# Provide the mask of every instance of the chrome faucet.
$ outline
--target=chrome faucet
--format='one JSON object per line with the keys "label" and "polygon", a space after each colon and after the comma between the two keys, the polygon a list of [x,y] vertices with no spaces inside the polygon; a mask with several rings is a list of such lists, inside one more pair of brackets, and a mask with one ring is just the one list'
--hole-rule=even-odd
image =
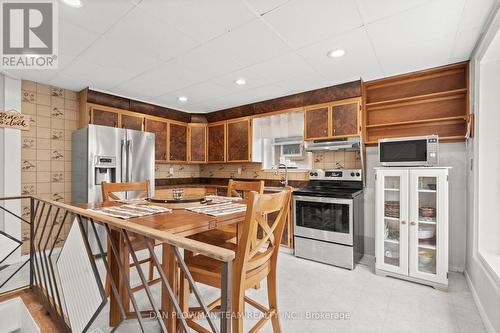
{"label": "chrome faucet", "polygon": [[288,172],[287,165],[282,163],[280,163],[277,167],[277,169],[275,175],[278,175],[279,173],[280,167],[283,166],[285,170],[285,177],[284,181],[280,179],[280,184],[287,186],[288,184]]}

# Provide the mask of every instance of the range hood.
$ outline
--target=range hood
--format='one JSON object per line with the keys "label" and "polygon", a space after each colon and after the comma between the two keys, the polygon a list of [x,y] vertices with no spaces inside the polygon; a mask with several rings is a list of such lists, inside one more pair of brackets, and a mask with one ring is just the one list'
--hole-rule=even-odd
{"label": "range hood", "polygon": [[306,142],[305,151],[312,152],[330,151],[347,150],[360,150],[360,137],[354,137],[352,138],[341,139],[333,140],[317,140],[310,142]]}

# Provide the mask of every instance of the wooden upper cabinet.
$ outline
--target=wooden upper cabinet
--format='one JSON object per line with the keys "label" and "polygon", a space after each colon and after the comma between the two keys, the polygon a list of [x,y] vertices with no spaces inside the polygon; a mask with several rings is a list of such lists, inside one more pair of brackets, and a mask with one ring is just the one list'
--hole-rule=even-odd
{"label": "wooden upper cabinet", "polygon": [[145,131],[155,133],[155,160],[160,161],[167,161],[167,129],[168,123],[166,122],[148,119],[145,119]]}
{"label": "wooden upper cabinet", "polygon": [[227,123],[227,162],[247,162],[251,161],[251,120],[246,119]]}
{"label": "wooden upper cabinet", "polygon": [[169,125],[169,161],[176,162],[187,162],[187,138],[188,126],[183,124],[171,123]]}
{"label": "wooden upper cabinet", "polygon": [[125,114],[121,114],[121,128],[136,130],[141,131],[143,130],[143,127],[144,117],[137,116]]}
{"label": "wooden upper cabinet", "polygon": [[328,138],[329,134],[330,112],[330,107],[327,105],[323,105],[305,109],[304,116],[305,117],[304,122],[305,131],[304,136],[306,140],[317,139],[321,139]]}
{"label": "wooden upper cabinet", "polygon": [[326,139],[355,136],[361,135],[361,98],[353,98],[338,101],[326,104],[312,106],[305,108],[304,117],[304,136],[305,140]]}
{"label": "wooden upper cabinet", "polygon": [[216,125],[208,125],[207,129],[208,133],[208,162],[212,162],[216,163],[225,162],[226,160],[226,124],[220,124]]}
{"label": "wooden upper cabinet", "polygon": [[199,162],[203,163],[207,162],[207,124],[189,124],[188,130],[189,136],[189,162]]}
{"label": "wooden upper cabinet", "polygon": [[111,108],[103,107],[99,107],[91,106],[90,109],[91,118],[90,120],[92,124],[113,127],[119,127],[119,113]]}
{"label": "wooden upper cabinet", "polygon": [[332,126],[331,125],[332,130],[331,137],[338,137],[355,136],[360,134],[360,123],[359,119],[360,115],[360,103],[357,99],[356,101],[350,102],[343,104],[333,104],[331,110],[332,114],[331,118]]}

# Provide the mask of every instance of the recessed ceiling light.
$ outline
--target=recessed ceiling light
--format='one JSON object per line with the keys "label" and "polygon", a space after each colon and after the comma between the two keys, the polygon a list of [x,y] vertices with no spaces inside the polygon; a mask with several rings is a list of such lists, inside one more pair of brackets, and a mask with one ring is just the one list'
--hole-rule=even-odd
{"label": "recessed ceiling light", "polygon": [[179,96],[178,99],[178,101],[183,102],[187,102],[188,98],[185,96]]}
{"label": "recessed ceiling light", "polygon": [[246,80],[241,78],[240,79],[236,79],[234,82],[238,85],[244,85],[246,84]]}
{"label": "recessed ceiling light", "polygon": [[83,4],[82,0],[62,0],[62,2],[69,6],[76,8],[80,8],[84,5]]}
{"label": "recessed ceiling light", "polygon": [[346,51],[342,49],[336,49],[329,51],[327,54],[328,57],[334,58],[338,58],[344,56],[346,53]]}

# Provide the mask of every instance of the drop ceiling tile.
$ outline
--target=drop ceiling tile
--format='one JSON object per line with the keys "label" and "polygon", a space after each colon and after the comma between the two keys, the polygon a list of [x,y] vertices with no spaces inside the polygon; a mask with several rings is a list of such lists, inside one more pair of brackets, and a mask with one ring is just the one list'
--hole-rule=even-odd
{"label": "drop ceiling tile", "polygon": [[177,0],[144,0],[138,5],[140,7],[175,27],[181,31],[187,34],[199,42],[204,42],[228,32],[238,26],[255,18],[254,14],[240,1],[228,0],[195,1]]}
{"label": "drop ceiling tile", "polygon": [[314,43],[331,36],[337,35],[361,26],[363,23],[360,16],[355,2],[351,0],[293,0],[263,16],[264,20],[274,27],[278,33],[288,41],[293,47],[297,48]]}
{"label": "drop ceiling tile", "polygon": [[290,52],[289,48],[274,32],[258,19],[254,20],[227,33],[209,42],[207,45],[212,48],[231,55],[243,66],[247,66]]}
{"label": "drop ceiling tile", "polygon": [[75,91],[80,91],[85,88],[92,85],[92,80],[83,80],[81,79],[77,80],[73,77],[68,76],[62,73],[58,73],[55,77],[51,78],[48,82],[43,82],[45,83],[66,89],[72,90]]}
{"label": "drop ceiling tile", "polygon": [[105,34],[106,38],[113,41],[116,44],[125,45],[131,49],[139,50],[146,53],[151,57],[164,61],[171,59],[195,47],[198,43],[183,33],[154,16],[138,8],[134,8],[123,18]]}
{"label": "drop ceiling tile", "polygon": [[277,85],[267,85],[259,87],[234,93],[214,100],[221,103],[219,109],[248,104],[256,102],[279,97],[287,95],[287,90]]}
{"label": "drop ceiling tile", "polygon": [[191,102],[191,104],[195,104],[204,103],[212,99],[221,97],[228,94],[228,91],[222,86],[210,80],[187,87],[173,92],[177,96],[187,96]]}
{"label": "drop ceiling tile", "polygon": [[403,0],[405,1],[397,0],[356,0],[358,7],[363,19],[364,23],[370,23],[381,19],[386,18],[405,11],[428,3],[433,0]]}
{"label": "drop ceiling tile", "polygon": [[265,86],[259,87],[235,93],[218,98],[209,99],[205,102],[192,105],[188,107],[191,112],[199,112],[204,113],[216,111],[261,101],[283,96],[287,94],[286,90],[276,85],[267,85]]}
{"label": "drop ceiling tile", "polygon": [[316,89],[321,88],[328,86],[327,79],[319,73],[315,72],[308,75],[302,75],[298,76],[285,80],[277,82],[274,84],[281,87],[288,92],[284,95],[289,95],[302,92]]}
{"label": "drop ceiling tile", "polygon": [[160,96],[150,99],[152,103],[179,110],[189,110],[192,104],[194,104],[192,100],[189,98],[187,102],[181,102],[177,99],[178,97],[179,96],[174,93],[167,93]]}
{"label": "drop ceiling tile", "polygon": [[59,20],[59,52],[63,54],[75,56],[79,54],[91,45],[95,41],[99,38],[99,34],[80,27],[68,21],[64,20]]}
{"label": "drop ceiling tile", "polygon": [[466,0],[464,9],[460,24],[460,30],[465,30],[483,26],[488,17],[492,11],[493,8],[496,1],[494,0]]}
{"label": "drop ceiling tile", "polygon": [[298,55],[294,53],[289,53],[243,69],[248,72],[254,73],[255,76],[259,76],[265,78],[265,82],[269,82],[269,83],[281,81],[297,76],[310,74],[315,71],[311,65],[308,62]]}
{"label": "drop ceiling tile", "polygon": [[482,27],[478,27],[469,29],[458,32],[455,42],[449,61],[451,63],[458,62],[470,59],[471,54],[480,36],[482,31]]}
{"label": "drop ceiling tile", "polygon": [[[323,76],[332,84],[356,80],[361,77],[366,80],[377,78],[383,76],[382,70],[379,64],[367,34],[364,28],[360,28],[339,36],[325,40],[297,51],[297,53],[301,55]],[[327,56],[328,51],[333,49],[342,49],[346,51],[346,55],[340,58],[332,58]]]}
{"label": "drop ceiling tile", "polygon": [[28,70],[20,69],[13,69],[9,70],[5,70],[5,73],[10,76],[16,78],[20,79],[33,81],[47,84],[51,79],[57,75],[58,71],[51,69]]}
{"label": "drop ceiling tile", "polygon": [[[224,88],[226,91],[226,95],[240,92],[245,91],[252,89],[271,83],[270,79],[263,73],[259,73],[249,68],[238,70],[224,75],[213,78],[212,81]],[[244,79],[247,83],[244,85],[237,85],[234,81],[238,79]]]}
{"label": "drop ceiling tile", "polygon": [[130,80],[127,80],[110,90],[114,92],[131,95],[137,93],[145,96],[156,97],[194,84],[200,82],[200,80],[197,73],[179,65],[175,60],[161,64],[146,72]]}
{"label": "drop ceiling tile", "polygon": [[245,2],[251,6],[255,11],[261,15],[269,12],[278,8],[291,0],[245,0]]}
{"label": "drop ceiling tile", "polygon": [[116,85],[116,82],[121,82],[132,78],[130,71],[124,69],[106,66],[107,67],[100,66],[80,58],[76,60],[62,72],[64,75],[74,78],[75,82],[86,82],[98,89],[107,90]]}
{"label": "drop ceiling tile", "polygon": [[160,63],[159,59],[150,55],[147,51],[131,47],[116,40],[105,35],[97,40],[92,46],[82,53],[81,57],[87,61],[103,67],[119,68],[128,70],[133,77],[147,70]]}
{"label": "drop ceiling tile", "polygon": [[231,72],[243,67],[235,58],[231,53],[224,52],[221,50],[207,45],[203,45],[192,50],[183,55],[176,60],[177,64],[182,67],[185,67],[197,73],[200,80],[205,80]]}
{"label": "drop ceiling tile", "polygon": [[81,8],[76,8],[61,4],[59,7],[60,18],[73,23],[84,29],[97,33],[103,33],[106,31],[131,9],[136,5],[131,1],[96,0],[86,0]]}
{"label": "drop ceiling tile", "polygon": [[[385,75],[393,75],[446,64],[451,53],[464,4],[464,0],[438,0],[380,21],[367,25],[367,32],[374,46],[376,54],[382,66]],[[446,19],[442,18],[445,12]]]}

